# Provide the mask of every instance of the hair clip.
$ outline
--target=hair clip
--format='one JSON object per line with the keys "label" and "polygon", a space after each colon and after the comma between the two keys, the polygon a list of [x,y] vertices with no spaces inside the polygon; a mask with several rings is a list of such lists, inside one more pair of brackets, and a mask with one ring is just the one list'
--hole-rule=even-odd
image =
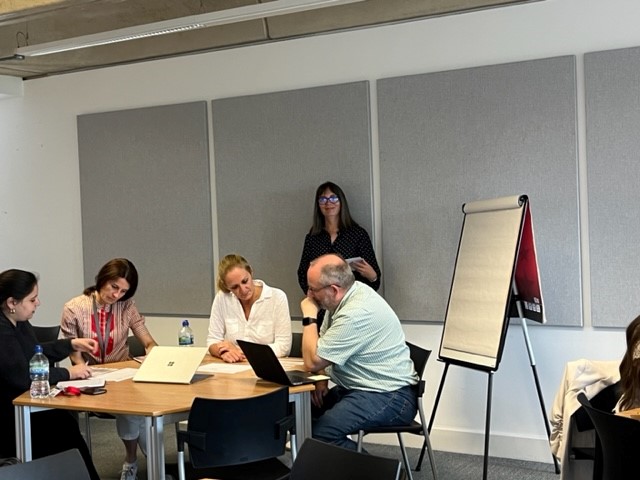
{"label": "hair clip", "polygon": [[70,387],[65,387],[62,391],[63,394],[67,396],[78,396],[81,394],[81,390],[77,387],[69,386]]}

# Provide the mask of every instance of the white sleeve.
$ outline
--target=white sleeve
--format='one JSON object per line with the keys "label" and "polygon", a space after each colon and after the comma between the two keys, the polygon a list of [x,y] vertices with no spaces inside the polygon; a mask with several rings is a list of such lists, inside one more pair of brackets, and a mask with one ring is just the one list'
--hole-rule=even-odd
{"label": "white sleeve", "polygon": [[223,315],[223,306],[224,298],[223,300],[224,293],[219,292],[215,295],[211,310],[206,346],[208,347],[213,344],[223,341],[225,337],[225,325]]}
{"label": "white sleeve", "polygon": [[285,292],[274,288],[274,344],[271,346],[278,357],[283,357],[288,355],[290,351],[292,339],[291,326],[291,320],[289,312],[288,302]]}

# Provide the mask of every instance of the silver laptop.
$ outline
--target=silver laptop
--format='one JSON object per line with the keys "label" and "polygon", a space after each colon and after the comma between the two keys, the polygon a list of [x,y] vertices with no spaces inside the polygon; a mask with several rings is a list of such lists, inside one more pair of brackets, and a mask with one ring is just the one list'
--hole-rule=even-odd
{"label": "silver laptop", "polygon": [[149,353],[134,376],[133,381],[138,382],[165,383],[188,384],[200,379],[208,377],[208,375],[195,375],[196,370],[200,365],[207,351],[207,347],[185,347],[163,346],[155,346]]}

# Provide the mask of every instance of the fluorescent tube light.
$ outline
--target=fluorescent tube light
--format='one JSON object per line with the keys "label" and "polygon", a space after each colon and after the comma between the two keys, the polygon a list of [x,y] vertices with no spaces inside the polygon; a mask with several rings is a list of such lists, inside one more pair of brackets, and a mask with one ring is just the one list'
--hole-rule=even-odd
{"label": "fluorescent tube light", "polygon": [[196,29],[240,22],[328,7],[359,2],[365,0],[275,0],[269,2],[228,9],[197,15],[188,16],[174,19],[77,37],[56,41],[17,48],[15,53],[27,57],[45,55],[108,44]]}
{"label": "fluorescent tube light", "polygon": [[15,97],[19,97],[23,96],[23,82],[22,78],[0,75],[0,99]]}

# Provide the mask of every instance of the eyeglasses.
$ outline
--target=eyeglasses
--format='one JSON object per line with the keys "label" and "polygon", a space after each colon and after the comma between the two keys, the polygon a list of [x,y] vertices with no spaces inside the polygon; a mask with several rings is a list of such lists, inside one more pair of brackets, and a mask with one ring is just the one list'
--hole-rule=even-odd
{"label": "eyeglasses", "polygon": [[320,196],[318,199],[318,204],[320,205],[324,205],[328,203],[336,204],[340,202],[340,200],[338,196],[334,194],[328,197],[324,196]]}
{"label": "eyeglasses", "polygon": [[312,293],[316,293],[324,289],[332,286],[332,284],[328,284],[330,285],[325,285],[321,287],[316,288],[309,286],[308,285],[308,290],[312,292]]}

